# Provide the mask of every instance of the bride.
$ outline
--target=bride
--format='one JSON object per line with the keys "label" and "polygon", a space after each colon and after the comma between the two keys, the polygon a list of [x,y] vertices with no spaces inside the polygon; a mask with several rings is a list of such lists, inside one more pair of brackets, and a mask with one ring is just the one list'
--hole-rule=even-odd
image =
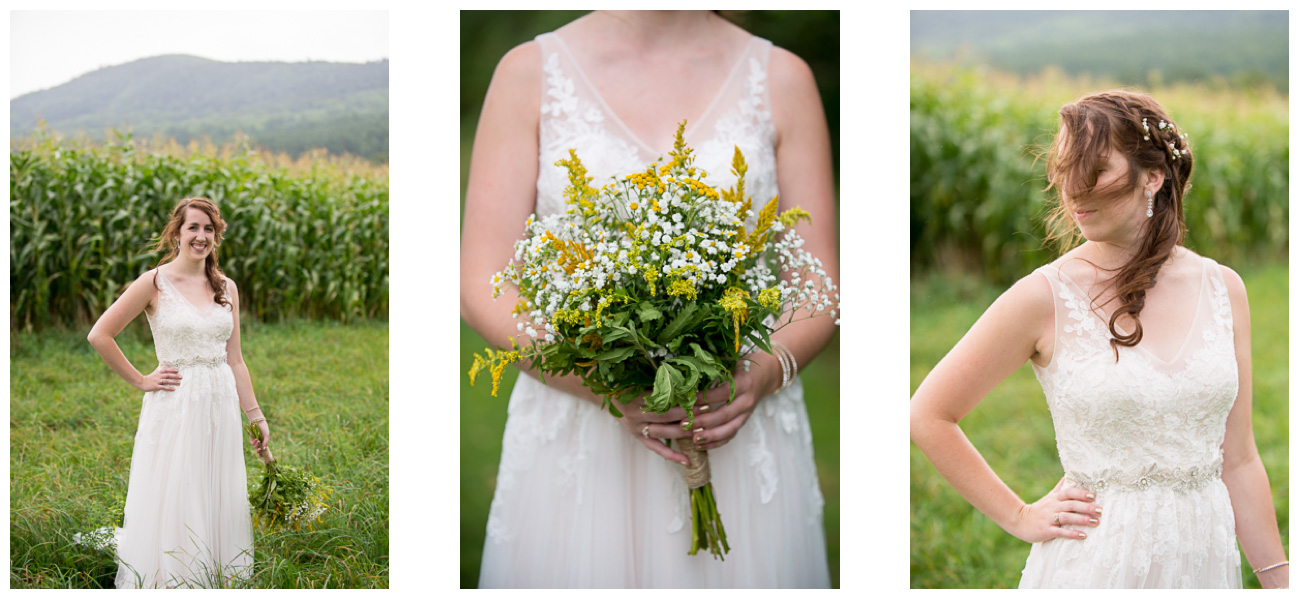
{"label": "bride", "polygon": [[[256,451],[267,451],[271,433],[254,396],[251,380],[240,350],[238,289],[219,269],[216,254],[226,225],[216,205],[204,198],[187,198],[178,203],[153,249],[167,252],[158,267],[140,276],[96,322],[87,339],[113,371],[145,393],[133,451],[123,527],[116,532],[118,570],[117,588],[196,587],[223,587],[252,576],[253,540],[242,450],[240,408],[261,430],[263,444],[250,437]],[[148,317],[158,357],[158,367],[148,375],[140,374],[113,340],[142,310]]]}
{"label": "bride", "polygon": [[[1194,156],[1186,134],[1154,99],[1139,93],[1116,91],[1087,96],[1060,109],[1061,128],[1048,154],[1048,180],[1061,199],[1049,218],[1049,233],[1070,250],[1004,292],[920,385],[911,401],[911,437],[945,479],[974,506],[1012,535],[1032,544],[1020,587],[1191,588],[1241,587],[1239,542],[1264,587],[1288,587],[1289,568],[1281,542],[1267,477],[1251,429],[1250,313],[1243,281],[1235,272],[1183,247],[1183,197],[1188,188]],[[1025,503],[990,468],[957,425],[993,387],[1027,361],[1032,364],[1051,410],[1064,478],[1037,502]]]}
{"label": "bride", "polygon": [[[819,490],[802,387],[797,383],[780,392],[784,373],[774,358],[752,354],[753,368],[736,372],[737,398],[727,405],[725,388],[705,395],[692,433],[679,426],[687,416],[680,408],[658,416],[630,406],[615,420],[576,377],[549,378],[545,386],[531,373],[519,378],[511,397],[496,488],[487,527],[480,583],[481,587],[828,587],[829,579]],[[742,150],[750,167],[745,181],[757,203],[779,193],[782,210],[799,204],[816,217],[805,248],[823,260],[826,273],[836,279],[833,185],[826,119],[809,69],[800,59],[708,12],[597,12],[515,48],[500,61],[488,92],[474,143],[466,200],[461,255],[461,313],[466,322],[492,344],[505,347],[516,332],[509,297],[490,302],[492,274],[508,263],[528,215],[561,211],[565,172],[553,164],[575,148],[596,181],[636,172],[670,150],[678,122],[687,118],[686,138],[711,185],[726,187],[736,180],[727,174],[735,146]],[[719,507],[732,549],[723,562],[688,554],[690,513],[680,469],[687,457],[663,442],[690,436],[708,450]],[[780,330],[772,339],[788,347],[799,365],[806,365],[834,334],[832,319],[810,319]]]}

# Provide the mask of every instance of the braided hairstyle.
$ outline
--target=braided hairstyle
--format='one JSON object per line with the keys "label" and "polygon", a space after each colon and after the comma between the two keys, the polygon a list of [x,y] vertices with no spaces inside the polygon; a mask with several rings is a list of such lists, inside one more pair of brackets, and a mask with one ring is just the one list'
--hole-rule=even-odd
{"label": "braided hairstyle", "polygon": [[[1111,280],[1120,306],[1112,312],[1108,325],[1112,339],[1110,343],[1118,360],[1118,346],[1135,346],[1141,341],[1143,332],[1139,316],[1145,304],[1146,291],[1155,285],[1157,273],[1185,237],[1183,198],[1190,185],[1194,162],[1185,135],[1174,123],[1162,106],[1147,94],[1117,90],[1086,96],[1059,109],[1060,129],[1047,154],[1047,190],[1056,189],[1057,198],[1047,217],[1047,242],[1056,242],[1062,253],[1078,245],[1082,238],[1065,198],[1086,198],[1100,202],[1112,202],[1134,196],[1142,183],[1142,175],[1154,169],[1164,173],[1164,184],[1153,196],[1152,214],[1142,225],[1138,250],[1128,262],[1117,269]],[[1109,152],[1118,152],[1128,160],[1128,179],[1097,187],[1099,170]],[[1115,326],[1121,315],[1127,315],[1135,322],[1130,334],[1122,334]]]}

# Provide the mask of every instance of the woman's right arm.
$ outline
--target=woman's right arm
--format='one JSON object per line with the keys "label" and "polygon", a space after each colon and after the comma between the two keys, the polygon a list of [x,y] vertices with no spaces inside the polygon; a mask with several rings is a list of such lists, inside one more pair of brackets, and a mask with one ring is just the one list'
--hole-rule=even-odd
{"label": "woman's right arm", "polygon": [[510,51],[499,63],[489,86],[475,134],[466,191],[460,258],[460,299],[461,317],[493,347],[509,347],[509,337],[516,337],[521,345],[528,340],[516,328],[516,320],[510,314],[518,299],[514,288],[503,286],[501,296],[493,301],[491,277],[510,262],[514,254],[514,242],[522,235],[526,219],[534,211],[538,168],[538,139],[541,87],[541,67],[540,46],[535,42],[528,42]]}
{"label": "woman's right arm", "polygon": [[997,476],[957,425],[994,387],[1030,359],[1047,357],[1052,351],[1055,325],[1052,293],[1049,283],[1037,274],[1022,279],[996,300],[958,343],[925,378],[911,400],[911,438],[941,474],[971,504],[1012,535],[1032,543],[1056,537],[1080,538],[1082,533],[1054,525],[1055,513],[1060,513],[1062,525],[1094,526],[1099,515],[1087,492],[1078,488],[1062,489],[1061,483],[1040,501],[1027,505]]}
{"label": "woman's right arm", "polygon": [[173,391],[180,382],[180,377],[176,368],[160,366],[149,375],[142,375],[127,359],[116,343],[114,338],[134,319],[151,304],[156,295],[154,284],[155,271],[149,271],[137,278],[97,321],[87,336],[87,340],[109,366],[128,383],[145,392],[161,390]]}
{"label": "woman's right arm", "polygon": [[[526,220],[535,210],[539,155],[538,137],[542,89],[540,45],[532,41],[514,48],[499,62],[489,87],[475,135],[466,194],[462,236],[460,273],[461,315],[468,325],[495,347],[506,348],[512,336],[522,345],[530,340],[518,330],[512,312],[518,300],[517,291],[506,285],[497,299],[492,300],[492,276],[506,266],[514,256],[514,242],[523,235]],[[680,407],[661,415],[643,413],[637,406],[623,406],[621,423],[647,448],[666,459],[685,464],[686,456],[664,445],[659,439],[689,437],[677,424],[687,416]],[[547,376],[546,385],[600,405],[602,400],[585,387],[578,376]],[[526,364],[516,364],[521,371],[538,377]]]}

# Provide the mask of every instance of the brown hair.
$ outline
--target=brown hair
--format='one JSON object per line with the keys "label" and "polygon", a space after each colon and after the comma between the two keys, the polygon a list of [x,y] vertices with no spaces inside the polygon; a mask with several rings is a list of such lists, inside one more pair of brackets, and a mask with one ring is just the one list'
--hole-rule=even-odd
{"label": "brown hair", "polygon": [[[150,250],[157,252],[167,252],[158,262],[155,267],[175,259],[179,254],[179,241],[180,231],[184,224],[188,209],[193,208],[204,212],[211,220],[214,230],[213,246],[205,260],[205,274],[214,293],[213,299],[217,304],[229,306],[230,302],[225,293],[224,275],[218,266],[217,251],[222,240],[226,224],[222,218],[220,211],[212,200],[199,197],[190,197],[178,202],[161,234],[156,239]],[[158,286],[155,276],[154,285]]]}
{"label": "brown hair", "polygon": [[[1142,176],[1150,170],[1164,172],[1164,184],[1154,195],[1153,215],[1143,223],[1137,252],[1127,263],[1117,269],[1111,280],[1120,306],[1112,312],[1108,325],[1112,339],[1110,343],[1118,361],[1118,346],[1137,346],[1144,333],[1138,316],[1144,307],[1146,291],[1155,285],[1157,273],[1184,238],[1183,197],[1188,189],[1193,169],[1193,161],[1185,136],[1161,106],[1149,95],[1117,89],[1087,96],[1060,108],[1060,129],[1047,154],[1048,189],[1057,189],[1057,200],[1047,216],[1047,242],[1056,242],[1063,253],[1078,244],[1081,238],[1066,198],[1088,198],[1107,203],[1134,194],[1142,184]],[[1128,161],[1128,179],[1097,189],[1098,170],[1110,152],[1117,152]],[[1131,334],[1121,335],[1115,324],[1121,315],[1130,315],[1135,325]]]}

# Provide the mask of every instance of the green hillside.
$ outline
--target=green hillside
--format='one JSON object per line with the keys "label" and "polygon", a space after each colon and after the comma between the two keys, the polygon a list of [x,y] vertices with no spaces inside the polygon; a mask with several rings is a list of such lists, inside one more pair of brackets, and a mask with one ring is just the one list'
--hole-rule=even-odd
{"label": "green hillside", "polygon": [[1050,66],[1071,75],[1113,79],[1125,85],[1152,87],[1173,83],[1192,83],[1251,88],[1264,83],[1284,93],[1288,90],[1288,20],[1286,11],[914,11],[911,16],[911,50],[914,57],[929,60],[975,62],[1024,75],[1037,73]]}
{"label": "green hillside", "polygon": [[48,129],[71,135],[83,133],[94,139],[103,139],[106,129],[132,130],[137,137],[168,136],[182,143],[206,137],[219,144],[241,131],[267,150],[297,154],[314,147],[361,156],[375,162],[386,162],[388,149],[388,98],[389,64],[387,60],[361,64],[317,62],[220,62],[187,55],[166,55],[99,69],[57,87],[24,95],[10,101],[10,139],[26,137],[43,121]]}

